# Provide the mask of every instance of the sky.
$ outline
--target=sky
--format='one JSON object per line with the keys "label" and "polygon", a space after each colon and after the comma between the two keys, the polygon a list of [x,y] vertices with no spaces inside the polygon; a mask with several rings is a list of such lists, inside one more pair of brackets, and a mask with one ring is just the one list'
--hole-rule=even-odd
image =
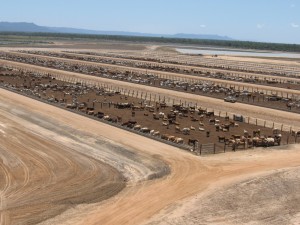
{"label": "sky", "polygon": [[215,34],[230,37],[237,40],[243,40],[286,43],[295,43],[300,44],[300,0],[43,0],[0,0],[0,21],[15,22],[32,22],[38,25],[45,26],[83,28],[96,30],[111,31],[127,31],[148,33],[165,34],[185,33],[194,34]]}

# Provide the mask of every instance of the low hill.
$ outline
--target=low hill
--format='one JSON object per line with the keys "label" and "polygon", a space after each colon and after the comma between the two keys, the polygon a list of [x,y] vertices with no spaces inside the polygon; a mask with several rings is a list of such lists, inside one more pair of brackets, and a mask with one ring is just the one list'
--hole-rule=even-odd
{"label": "low hill", "polygon": [[0,32],[29,32],[55,33],[78,34],[82,34],[105,35],[110,35],[127,36],[150,37],[155,37],[176,38],[199,39],[222,40],[234,40],[231,38],[226,36],[212,35],[190,34],[180,33],[171,35],[167,34],[159,34],[143,33],[135,32],[113,31],[102,31],[83,29],[63,27],[52,27],[40,26],[33,23],[21,22],[0,22]]}

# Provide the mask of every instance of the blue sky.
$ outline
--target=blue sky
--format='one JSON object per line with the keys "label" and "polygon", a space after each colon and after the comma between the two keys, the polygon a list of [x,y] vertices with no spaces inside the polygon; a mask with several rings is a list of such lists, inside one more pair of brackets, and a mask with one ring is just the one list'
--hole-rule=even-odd
{"label": "blue sky", "polygon": [[167,34],[184,33],[225,35],[240,40],[246,40],[289,43],[296,43],[300,44],[300,0],[50,0],[46,1],[40,0],[0,0],[0,21],[19,22],[33,22],[39,25],[49,26],[83,28],[96,30],[117,31],[128,31]]}

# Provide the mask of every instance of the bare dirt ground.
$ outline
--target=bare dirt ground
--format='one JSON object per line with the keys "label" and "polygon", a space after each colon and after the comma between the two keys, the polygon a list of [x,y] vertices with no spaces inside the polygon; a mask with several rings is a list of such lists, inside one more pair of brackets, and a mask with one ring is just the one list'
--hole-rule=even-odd
{"label": "bare dirt ground", "polygon": [[[22,108],[30,111],[36,115],[42,115],[53,124],[53,120],[62,127],[75,129],[81,132],[84,131],[88,134],[115,141],[134,150],[134,153],[151,156],[150,158],[160,159],[166,162],[170,166],[171,174],[161,179],[146,181],[142,181],[128,185],[120,194],[102,203],[86,204],[75,206],[56,217],[42,223],[43,224],[140,224],[154,215],[164,208],[174,203],[183,199],[200,193],[204,193],[209,187],[216,186],[220,187],[230,181],[244,179],[250,174],[266,171],[275,171],[280,168],[291,167],[300,165],[300,158],[297,149],[272,151],[250,151],[244,152],[223,154],[216,157],[210,157],[200,158],[170,146],[103,124],[94,121],[36,101],[1,90],[1,103],[10,101]],[[67,135],[59,134],[52,138],[63,142]],[[40,126],[34,126],[30,129],[38,129]],[[87,152],[90,150],[84,149],[83,152]],[[131,165],[125,163],[124,167]],[[59,193],[63,194],[63,189]],[[114,161],[118,161],[117,157]]]}
{"label": "bare dirt ground", "polygon": [[203,195],[200,195],[189,200],[183,201],[165,210],[166,211],[148,223],[148,225],[169,224],[179,225],[184,224],[188,225],[209,224],[256,224],[289,225],[293,224],[295,225],[300,223],[300,189],[298,188],[300,184],[300,167],[283,169],[251,177],[234,184],[226,185],[223,187],[214,187]]}
{"label": "bare dirt ground", "polygon": [[67,127],[47,119],[47,115],[38,115],[28,109],[13,105],[16,101],[3,97],[1,89],[0,102],[0,190],[0,224],[35,224],[55,216],[80,204],[97,203],[114,195],[122,190],[125,186],[125,181],[134,182],[156,178],[169,173],[169,167],[159,159],[135,153],[108,140],[78,131],[69,129]]}
{"label": "bare dirt ground", "polygon": [[37,133],[30,131],[30,124],[22,123],[22,119],[13,116],[1,107],[0,114],[1,140],[0,151],[1,156],[0,165],[1,202],[0,206],[1,214],[0,220],[1,224],[35,224],[41,221],[52,217],[80,203],[97,202],[110,197],[122,190],[125,186],[124,178],[116,169],[97,160],[83,155],[73,150],[67,145],[62,145],[57,142],[50,139],[42,133]]}
{"label": "bare dirt ground", "polygon": [[[300,164],[299,145],[292,146],[288,149],[264,149],[222,154],[216,156],[198,157],[173,147],[66,111],[1,89],[0,91],[0,224],[30,224],[53,225],[70,224],[74,225],[107,224],[111,225],[128,224],[289,224],[299,224],[299,170]],[[221,110],[243,114],[296,126],[300,126],[299,116],[291,113],[240,104],[227,104],[220,100],[180,93],[172,91],[87,76],[83,75],[27,65],[27,68],[48,72],[53,71],[59,74],[135,89],[163,94],[167,96],[184,98],[190,101],[199,102],[204,107],[213,107]],[[125,184],[127,180],[127,186],[121,191]]]}

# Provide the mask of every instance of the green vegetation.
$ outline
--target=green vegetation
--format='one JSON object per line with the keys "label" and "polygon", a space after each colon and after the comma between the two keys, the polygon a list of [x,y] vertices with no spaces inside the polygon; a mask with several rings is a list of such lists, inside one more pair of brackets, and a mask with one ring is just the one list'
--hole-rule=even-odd
{"label": "green vegetation", "polygon": [[124,41],[135,42],[158,43],[181,44],[187,44],[205,46],[236,48],[244,49],[261,50],[286,51],[284,52],[300,52],[300,45],[296,44],[267,43],[260,42],[240,41],[211,40],[191,39],[174,38],[154,37],[127,36],[101,35],[77,34],[55,33],[33,33],[11,32],[0,32],[0,42],[7,42],[14,43],[12,42],[37,43],[52,43],[48,41],[59,40],[107,40]]}

